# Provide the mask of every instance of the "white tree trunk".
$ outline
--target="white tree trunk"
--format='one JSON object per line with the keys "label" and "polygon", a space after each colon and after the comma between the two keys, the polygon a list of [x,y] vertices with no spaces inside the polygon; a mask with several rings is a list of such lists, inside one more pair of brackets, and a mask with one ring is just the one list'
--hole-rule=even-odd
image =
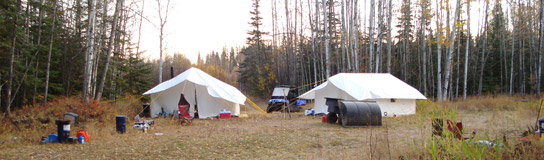
{"label": "white tree trunk", "polygon": [[454,44],[456,39],[455,35],[457,31],[456,26],[457,28],[457,23],[460,11],[460,0],[457,0],[455,13],[454,18],[454,22],[453,22],[451,27],[450,28],[452,29],[451,32],[448,37],[449,37],[450,42],[448,45],[448,50],[446,62],[445,67],[445,77],[444,81],[443,98],[441,99],[445,100],[448,98],[448,94],[450,89],[449,84],[451,80],[452,64],[453,56]]}
{"label": "white tree trunk", "polygon": [[372,62],[374,54],[374,40],[373,35],[374,35],[373,31],[374,31],[373,27],[374,19],[375,0],[371,0],[370,3],[371,3],[370,10],[369,27],[369,59],[368,63],[369,63],[367,72],[372,72],[373,63]]}
{"label": "white tree trunk", "polygon": [[442,27],[440,15],[440,7],[438,3],[437,4],[437,11],[436,15],[437,19],[436,23],[437,27],[437,34],[436,38],[437,48],[437,88],[436,86],[437,94],[437,99],[438,101],[442,101],[443,100],[442,91],[442,83],[441,76],[442,78],[441,63],[441,42],[440,40]]}
{"label": "white tree trunk", "polygon": [[328,26],[328,21],[327,16],[328,18],[327,12],[327,8],[326,1],[324,0],[322,0],[323,9],[324,21],[324,28],[325,50],[326,75],[327,80],[330,76],[330,65],[329,48],[329,40],[328,33],[329,35]]}
{"label": "white tree trunk", "polygon": [[54,0],[53,5],[53,16],[50,33],[50,41],[48,53],[47,58],[46,77],[45,92],[44,101],[43,99],[44,107],[47,103],[48,91],[49,82],[50,68],[51,54],[53,45],[53,41],[55,25],[57,13],[57,7],[56,9],[57,3],[57,2],[58,1]]}
{"label": "white tree trunk", "polygon": [[392,40],[391,30],[392,30],[391,26],[392,22],[392,0],[389,0],[388,13],[388,29],[387,33],[388,35],[387,44],[388,42],[387,49],[387,73],[391,73],[391,60]]}
{"label": "white tree trunk", "polygon": [[537,85],[537,94],[540,98],[542,75],[542,53],[543,45],[544,27],[544,1],[541,0],[540,3],[540,12],[539,33],[540,31],[539,40],[538,59],[538,66]]}
{"label": "white tree trunk", "polygon": [[511,5],[510,7],[511,11],[511,15],[512,29],[512,33],[511,50],[511,59],[510,63],[511,63],[510,73],[510,77],[509,94],[512,95],[513,93],[513,88],[514,66],[514,55],[515,47],[514,49],[515,43],[515,36],[516,30],[514,14],[514,5]]}
{"label": "white tree trunk", "polygon": [[470,28],[470,0],[467,0],[467,11],[466,9],[467,17],[467,33],[466,46],[465,57],[464,72],[463,91],[463,100],[466,100],[467,94],[467,88],[468,70],[468,65],[469,61],[468,60],[470,52],[470,43],[471,39]]}
{"label": "white tree trunk", "polygon": [[382,43],[382,36],[383,16],[383,11],[382,13],[383,7],[383,0],[377,0],[379,1],[378,4],[378,33],[376,52],[375,61],[375,73],[378,73],[379,71],[380,62],[382,49],[381,45]]}
{"label": "white tree trunk", "polygon": [[111,54],[113,43],[115,43],[115,39],[114,39],[117,35],[117,30],[119,14],[123,6],[124,0],[117,0],[116,8],[113,17],[114,15],[113,20],[111,28],[111,33],[109,39],[108,47],[106,53],[106,59],[104,63],[104,68],[103,66],[99,82],[98,87],[95,94],[95,100],[100,101],[103,92],[104,84],[106,80],[107,70],[108,72],[109,63],[111,59]]}
{"label": "white tree trunk", "polygon": [[89,102],[89,97],[91,97],[91,77],[92,70],[93,66],[94,54],[93,46],[94,48],[94,35],[95,21],[96,7],[95,9],[96,0],[90,0],[89,10],[90,10],[88,23],[87,36],[86,48],[87,47],[85,54],[85,64],[83,76],[84,76],[83,84],[82,99],[85,102]]}

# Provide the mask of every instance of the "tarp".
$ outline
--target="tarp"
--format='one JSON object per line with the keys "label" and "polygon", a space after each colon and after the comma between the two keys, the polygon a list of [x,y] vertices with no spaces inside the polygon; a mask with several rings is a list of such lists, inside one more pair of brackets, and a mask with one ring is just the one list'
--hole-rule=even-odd
{"label": "tarp", "polygon": [[307,92],[298,97],[302,99],[315,99],[314,108],[316,113],[327,113],[327,107],[325,104],[325,97],[332,98],[339,98],[347,100],[368,101],[376,101],[380,106],[382,112],[388,112],[388,115],[402,115],[415,114],[415,99],[425,99],[427,98],[416,89],[390,74],[386,73],[340,73],[329,78],[326,82]]}
{"label": "tarp", "polygon": [[164,110],[165,113],[174,113],[174,111],[178,109],[178,103],[182,93],[190,105],[190,112],[191,116],[194,116],[195,108],[195,104],[197,105],[199,117],[204,118],[218,116],[220,111],[224,109],[231,111],[233,115],[238,116],[240,111],[239,105],[244,105],[246,98],[238,89],[211,76],[199,69],[195,68],[191,68],[167,81],[161,83],[144,93],[143,95],[151,95],[151,113],[152,117],[155,117]]}

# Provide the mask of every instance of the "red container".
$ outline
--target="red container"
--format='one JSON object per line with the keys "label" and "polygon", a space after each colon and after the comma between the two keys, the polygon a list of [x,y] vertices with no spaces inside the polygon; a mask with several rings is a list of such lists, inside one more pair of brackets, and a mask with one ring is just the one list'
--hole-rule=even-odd
{"label": "red container", "polygon": [[327,123],[327,119],[326,115],[323,115],[322,118],[322,123]]}
{"label": "red container", "polygon": [[[189,108],[186,112],[185,109],[186,109],[187,105],[180,105],[178,106],[179,112],[179,118],[186,118],[190,119],[192,118],[189,114]],[[184,112],[185,111],[185,114]]]}
{"label": "red container", "polygon": [[230,119],[231,117],[231,113],[227,112],[228,113],[220,113],[220,117],[218,118],[223,119]]}

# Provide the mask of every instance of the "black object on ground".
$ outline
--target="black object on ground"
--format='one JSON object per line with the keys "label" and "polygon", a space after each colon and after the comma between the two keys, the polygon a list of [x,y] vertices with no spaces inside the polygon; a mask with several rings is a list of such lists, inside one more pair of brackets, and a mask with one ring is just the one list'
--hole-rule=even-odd
{"label": "black object on ground", "polygon": [[117,116],[116,117],[116,129],[118,133],[122,133],[121,134],[126,132],[126,116],[123,116],[119,115]]}
{"label": "black object on ground", "polygon": [[69,120],[56,120],[57,128],[58,141],[59,143],[63,143],[67,141],[67,140],[70,135],[70,125],[71,121]]}
{"label": "black object on ground", "polygon": [[151,117],[150,109],[150,105],[148,104],[143,104],[143,111],[141,117]]}
{"label": "black object on ground", "polygon": [[441,137],[443,132],[443,125],[444,127],[443,119],[438,118],[434,118],[432,122],[432,128],[433,126],[432,135],[435,136],[435,135]]}
{"label": "black object on ground", "polygon": [[326,102],[328,109],[327,122],[332,123],[336,123],[334,118],[338,117],[338,123],[344,127],[350,127],[373,126],[382,126],[382,119],[381,110],[379,106],[376,102],[368,101],[350,101],[334,98],[326,98]]}
{"label": "black object on ground", "polygon": [[329,112],[326,117],[327,123],[333,123],[333,124],[337,122],[338,118],[337,114],[333,112]]}

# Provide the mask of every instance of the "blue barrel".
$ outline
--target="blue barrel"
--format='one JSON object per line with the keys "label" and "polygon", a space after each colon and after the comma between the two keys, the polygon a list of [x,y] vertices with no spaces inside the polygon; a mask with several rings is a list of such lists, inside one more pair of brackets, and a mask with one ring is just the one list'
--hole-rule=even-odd
{"label": "blue barrel", "polygon": [[61,143],[67,142],[67,140],[70,135],[70,120],[56,120],[57,128],[58,142]]}
{"label": "blue barrel", "polygon": [[118,133],[122,133],[121,134],[126,132],[126,116],[116,116],[116,129]]}

